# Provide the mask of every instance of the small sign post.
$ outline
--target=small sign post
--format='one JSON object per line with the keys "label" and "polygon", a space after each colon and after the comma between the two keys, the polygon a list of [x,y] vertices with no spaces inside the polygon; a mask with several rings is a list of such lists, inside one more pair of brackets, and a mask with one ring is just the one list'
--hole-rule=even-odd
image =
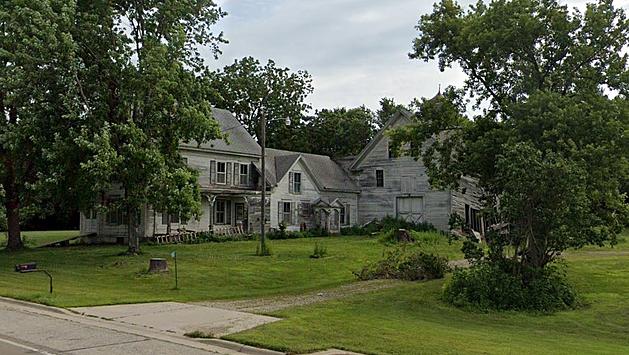
{"label": "small sign post", "polygon": [[175,289],[178,289],[178,278],[177,261],[177,255],[176,251],[174,251],[171,253],[171,257],[174,258],[175,279]]}

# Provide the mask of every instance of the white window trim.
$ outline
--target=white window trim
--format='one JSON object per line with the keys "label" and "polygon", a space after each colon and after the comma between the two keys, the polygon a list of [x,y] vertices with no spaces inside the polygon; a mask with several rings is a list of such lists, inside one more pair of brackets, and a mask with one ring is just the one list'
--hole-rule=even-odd
{"label": "white window trim", "polygon": [[[284,225],[289,226],[293,225],[293,213],[292,206],[293,202],[291,201],[282,201],[282,220],[278,222],[281,223],[279,224],[284,223],[286,219],[285,216],[288,215],[288,222]],[[285,212],[285,206],[288,205],[289,207],[289,212]]]}
{"label": "white window trim", "polygon": [[[217,159],[216,164],[216,184],[219,185],[227,185],[227,162],[225,161],[218,161]],[[219,173],[218,167],[220,163],[224,164],[224,166],[225,168],[223,173]],[[222,174],[223,174],[224,178],[224,181],[223,182],[219,182],[219,175]]]}
{"label": "white window trim", "polygon": [[[297,171],[293,171],[295,172],[292,172],[293,176],[293,184],[292,188],[293,194],[300,195],[302,194],[303,188],[303,176],[302,172]],[[299,191],[297,191],[296,186],[297,186],[295,176],[296,178],[296,174],[298,174],[300,178],[299,181]]]}
{"label": "white window trim", "polygon": [[[217,225],[226,225],[227,223],[227,213],[226,215],[227,209],[227,200],[217,200],[215,201],[214,214],[214,224]],[[223,217],[223,221],[222,222],[218,222],[218,216],[219,212],[218,207],[219,202],[224,204],[223,205],[223,209],[221,212]]]}
{"label": "white window trim", "polygon": [[[240,186],[247,186],[249,185],[250,175],[250,169],[249,165],[245,164],[239,163],[239,181],[238,181]],[[247,170],[247,174],[242,174],[242,169],[243,165]],[[243,185],[242,180],[243,176],[246,176],[246,181]]]}

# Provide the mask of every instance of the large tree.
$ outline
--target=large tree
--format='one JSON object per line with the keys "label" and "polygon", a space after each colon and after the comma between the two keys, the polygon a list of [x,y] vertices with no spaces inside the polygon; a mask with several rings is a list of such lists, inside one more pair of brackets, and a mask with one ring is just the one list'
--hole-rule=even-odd
{"label": "large tree", "polygon": [[[444,94],[422,102],[414,125],[394,132],[392,136],[398,143],[409,141],[416,143],[411,153],[425,162],[432,185],[457,188],[461,176],[475,177],[483,194],[485,220],[491,223],[506,222],[500,233],[489,233],[487,237],[490,251],[488,258],[528,282],[534,274],[526,271],[544,268],[568,248],[611,242],[627,221],[629,209],[620,187],[629,174],[629,70],[623,49],[629,44],[629,23],[623,10],[614,7],[611,0],[603,0],[587,5],[585,12],[571,10],[554,0],[499,0],[486,3],[480,1],[466,11],[453,0],[443,0],[436,4],[432,13],[422,17],[417,28],[420,32],[410,57],[427,61],[437,59],[441,70],[457,63],[467,76],[463,90],[448,89]],[[484,108],[480,114],[469,118],[465,104],[465,96],[471,96]]]}
{"label": "large tree", "polygon": [[[82,210],[94,207],[111,212],[117,210],[128,228],[129,252],[136,253],[139,249],[139,216],[146,205],[159,206],[172,213],[183,213],[185,218],[198,211],[199,199],[196,176],[184,166],[177,147],[181,141],[204,142],[222,136],[217,123],[212,117],[211,106],[201,76],[207,69],[199,53],[199,47],[206,46],[218,53],[218,46],[222,41],[222,34],[212,33],[212,27],[224,14],[212,0],[177,1],[127,0],[100,2],[79,0],[77,10],[77,24],[74,36],[79,45],[82,66],[78,80],[82,101],[86,109],[84,128],[75,140],[85,154],[84,161],[76,177]],[[117,200],[102,199],[111,188],[120,188],[121,194]]]}
{"label": "large tree", "polygon": [[304,141],[307,142],[306,151],[311,153],[327,155],[334,157],[339,157],[355,155],[359,153],[369,142],[372,139],[375,132],[375,118],[373,113],[365,106],[349,109],[345,108],[325,109],[316,112],[314,116],[308,118],[302,134]]}
{"label": "large tree", "polygon": [[311,107],[305,101],[308,95],[313,93],[312,80],[308,72],[301,70],[295,72],[287,68],[278,67],[274,61],[270,60],[263,66],[258,59],[251,57],[245,57],[223,68],[210,77],[208,84],[213,90],[212,102],[215,106],[232,111],[250,134],[257,138],[261,135],[260,120],[263,114],[267,120],[266,140],[269,147],[281,149],[299,149],[301,142],[300,132],[303,127],[302,122],[302,115]]}
{"label": "large tree", "polygon": [[20,220],[35,214],[46,213],[47,191],[51,191],[50,186],[59,181],[54,173],[51,157],[64,140],[59,137],[78,123],[78,109],[75,98],[76,57],[76,47],[71,34],[74,21],[75,2],[66,0],[18,1],[6,0],[0,6],[0,112],[2,116],[0,128],[0,175],[3,191],[2,196],[8,231],[8,250],[15,250],[23,247],[20,230]]}

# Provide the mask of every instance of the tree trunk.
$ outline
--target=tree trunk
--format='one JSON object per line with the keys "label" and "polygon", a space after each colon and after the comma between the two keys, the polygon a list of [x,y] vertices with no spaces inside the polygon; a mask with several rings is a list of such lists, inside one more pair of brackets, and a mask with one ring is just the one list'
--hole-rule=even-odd
{"label": "tree trunk", "polygon": [[128,234],[128,254],[133,255],[137,255],[140,251],[139,238],[137,229],[137,225],[136,210],[129,207],[127,209],[128,222],[127,220]]}
{"label": "tree trunk", "polygon": [[4,163],[5,174],[3,184],[5,191],[5,205],[7,224],[7,236],[8,240],[7,245],[7,250],[15,251],[23,248],[24,246],[21,236],[20,221],[20,205],[19,194],[17,190],[15,173],[13,161],[10,156],[5,156]]}

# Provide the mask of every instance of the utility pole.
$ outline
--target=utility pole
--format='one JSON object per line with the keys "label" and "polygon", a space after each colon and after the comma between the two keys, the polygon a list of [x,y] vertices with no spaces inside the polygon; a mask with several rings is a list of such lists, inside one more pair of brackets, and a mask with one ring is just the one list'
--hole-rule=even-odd
{"label": "utility pole", "polygon": [[266,114],[265,110],[262,110],[262,114],[260,118],[261,130],[261,165],[262,175],[261,208],[261,225],[260,238],[259,255],[266,255],[267,251],[266,246],[265,236],[266,214],[266,179],[265,156],[266,134]]}

